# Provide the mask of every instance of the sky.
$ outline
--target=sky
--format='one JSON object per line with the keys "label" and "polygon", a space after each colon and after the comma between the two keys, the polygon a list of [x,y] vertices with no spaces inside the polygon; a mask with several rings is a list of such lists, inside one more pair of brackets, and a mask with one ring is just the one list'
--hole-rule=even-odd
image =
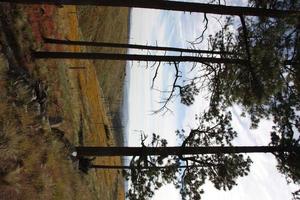
{"label": "sky", "polygon": [[[152,80],[155,69],[150,64],[134,62],[129,62],[127,68],[127,95],[128,113],[126,125],[126,131],[128,135],[126,146],[140,146],[140,132],[142,131],[149,135],[156,133],[167,139],[169,146],[175,146],[181,143],[175,137],[175,130],[180,129],[188,130],[196,127],[197,123],[194,119],[195,114],[199,114],[208,107],[208,103],[205,97],[206,92],[204,90],[197,98],[194,105],[188,107],[181,104],[178,98],[174,99],[168,107],[174,112],[169,112],[163,115],[162,113],[153,115],[152,112],[162,105],[158,102],[167,95],[151,88]],[[130,31],[130,43],[137,44],[159,45],[159,46],[190,47],[187,41],[192,41],[197,37],[204,27],[202,14],[139,9],[132,9]],[[272,155],[264,154],[252,154],[251,157],[253,161],[250,174],[246,177],[239,178],[237,182],[238,186],[234,187],[231,191],[222,191],[216,190],[210,183],[204,186],[205,193],[202,197],[203,200],[217,200],[221,199],[240,200],[256,199],[273,200],[278,200],[291,199],[291,193],[297,189],[294,185],[288,185],[283,175],[278,173],[276,167],[276,160]],[[269,133],[272,125],[269,121],[263,120],[260,124],[260,128],[255,130],[249,130],[250,121],[246,118],[240,118],[241,109],[237,106],[232,107],[233,119],[233,123],[235,130],[239,133],[237,138],[233,141],[234,145],[268,145],[269,141]],[[159,76],[155,82],[154,88],[162,90],[168,90],[173,80],[174,72],[173,67],[166,65],[162,65],[159,72]],[[174,200],[181,199],[178,191],[171,185],[167,185],[155,193],[153,200],[160,200],[168,198]],[[215,18],[220,16],[209,16],[209,27],[206,34],[212,34],[220,28]],[[184,76],[193,76],[189,71],[190,65],[185,63],[180,66]],[[129,53],[148,53],[130,49]],[[233,4],[239,2],[234,0]]]}

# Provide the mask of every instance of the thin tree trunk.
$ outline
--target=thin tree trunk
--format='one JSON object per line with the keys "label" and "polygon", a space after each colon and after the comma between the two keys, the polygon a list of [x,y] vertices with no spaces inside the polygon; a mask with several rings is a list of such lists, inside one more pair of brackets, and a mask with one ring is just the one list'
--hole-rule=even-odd
{"label": "thin tree trunk", "polygon": [[141,167],[133,166],[135,167],[128,166],[124,166],[108,165],[90,165],[89,168],[102,169],[153,169],[151,168],[159,169],[176,168],[188,168],[203,167],[203,165],[189,165],[173,166],[139,166]]}
{"label": "thin tree trunk", "polygon": [[175,56],[153,55],[148,55],[128,54],[124,54],[102,53],[92,53],[70,52],[45,52],[35,51],[31,53],[34,59],[40,59],[44,58],[47,59],[51,58],[56,59],[89,59],[112,60],[123,60],[132,61],[165,62],[189,62],[212,63],[216,63],[237,64],[246,64],[247,60],[238,59],[218,58],[209,57],[189,56]]}
{"label": "thin tree trunk", "polygon": [[144,156],[157,155],[162,156],[175,155],[179,156],[184,155],[207,154],[219,154],[242,153],[264,153],[287,152],[299,152],[299,148],[293,147],[286,147],[286,148],[279,146],[237,146],[235,147],[76,147],[77,156],[137,156]]}
{"label": "thin tree trunk", "polygon": [[196,49],[179,48],[175,47],[158,46],[144,45],[131,44],[119,43],[99,42],[80,41],[64,40],[58,39],[46,38],[44,37],[43,39],[45,43],[52,44],[74,45],[86,46],[101,47],[110,47],[117,48],[136,49],[145,50],[166,51],[170,51],[186,53],[195,53],[216,54],[231,55],[235,54],[233,52],[221,51],[200,50]]}
{"label": "thin tree trunk", "polygon": [[284,17],[288,15],[300,15],[300,11],[294,10],[275,10],[259,8],[232,6],[217,5],[200,3],[186,2],[176,1],[154,0],[0,0],[0,2],[22,3],[25,4],[47,4],[78,5],[89,5],[102,6],[125,7],[147,8],[152,9],[171,10],[175,11],[196,12],[216,14],[225,15],[241,15],[273,17]]}

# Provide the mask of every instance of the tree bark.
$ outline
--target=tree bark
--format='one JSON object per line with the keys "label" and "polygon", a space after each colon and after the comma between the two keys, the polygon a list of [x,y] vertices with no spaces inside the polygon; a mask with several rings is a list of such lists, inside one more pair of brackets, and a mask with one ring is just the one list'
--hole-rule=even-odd
{"label": "tree bark", "polygon": [[154,55],[150,55],[128,54],[124,54],[102,53],[92,53],[70,52],[49,52],[34,51],[31,56],[36,59],[40,59],[44,58],[47,59],[51,58],[56,59],[89,59],[112,60],[118,60],[137,61],[160,62],[189,62],[212,63],[216,63],[237,64],[246,64],[247,60],[238,59],[218,58],[209,57],[189,56],[174,56]]}
{"label": "tree bark", "polygon": [[235,147],[76,147],[77,156],[81,157],[82,156],[148,156],[153,155],[162,156],[175,155],[180,156],[184,155],[207,154],[219,154],[242,153],[265,153],[288,152],[299,152],[299,148],[295,147],[291,147],[271,146],[237,146]]}
{"label": "tree bark", "polygon": [[74,45],[86,46],[99,47],[106,47],[119,48],[134,49],[145,50],[166,51],[171,51],[185,53],[195,53],[216,54],[231,55],[235,54],[233,52],[221,51],[200,50],[196,49],[179,48],[175,47],[158,46],[144,45],[131,44],[119,43],[99,42],[79,41],[66,40],[47,38],[43,38],[44,42],[50,44]]}
{"label": "tree bark", "polygon": [[294,10],[275,10],[259,8],[232,6],[217,5],[200,3],[186,2],[176,1],[154,0],[0,0],[0,2],[22,3],[25,4],[53,4],[55,5],[59,4],[66,5],[86,5],[103,6],[124,7],[147,8],[151,9],[170,10],[176,11],[195,12],[207,13],[223,15],[246,15],[253,16],[276,17],[284,17],[288,15],[300,15],[300,11]]}
{"label": "tree bark", "polygon": [[189,165],[173,166],[139,166],[141,167],[135,166],[134,167],[128,166],[124,166],[108,165],[90,165],[89,169],[90,168],[99,169],[154,169],[152,168],[159,169],[176,168],[190,168],[203,167],[203,165]]}

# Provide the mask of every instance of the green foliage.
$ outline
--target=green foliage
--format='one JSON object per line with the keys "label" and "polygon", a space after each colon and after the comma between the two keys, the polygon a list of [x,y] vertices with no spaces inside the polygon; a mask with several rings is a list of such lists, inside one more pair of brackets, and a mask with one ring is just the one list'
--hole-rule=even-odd
{"label": "green foliage", "polygon": [[[182,148],[188,147],[207,146],[217,145],[221,146],[230,145],[233,139],[238,134],[231,128],[231,114],[226,112],[227,108],[236,103],[243,108],[243,113],[249,114],[252,122],[251,128],[257,128],[261,119],[272,119],[275,124],[271,133],[271,145],[281,146],[285,148],[299,147],[300,118],[299,114],[300,108],[299,94],[300,88],[300,56],[299,52],[300,46],[300,20],[298,16],[278,18],[256,17],[250,17],[240,16],[240,26],[232,33],[233,18],[228,17],[222,29],[213,36],[209,36],[209,47],[211,51],[231,52],[233,53],[220,55],[221,58],[245,60],[239,64],[224,63],[218,64],[202,63],[200,76],[194,78],[192,83],[184,86],[175,86],[180,88],[181,102],[186,105],[194,104],[195,97],[201,89],[194,83],[203,81],[202,86],[207,84],[210,95],[210,110],[201,117],[196,117],[199,122],[199,127],[191,130],[187,136],[184,130],[175,132],[183,140]],[[229,190],[235,185],[238,177],[247,175],[250,169],[251,160],[238,154],[225,155],[221,152],[213,155],[195,155],[161,158],[138,158],[131,163],[138,163],[126,177],[136,176],[141,173],[135,170],[141,164],[151,163],[152,168],[143,171],[140,179],[135,179],[131,183],[145,185],[140,188],[132,186],[128,196],[132,199],[150,199],[153,195],[153,189],[157,189],[166,183],[171,182],[172,177],[176,179],[175,186],[180,188],[182,199],[200,199],[203,192],[201,186],[208,180],[212,182],[217,189]],[[288,180],[300,184],[300,166],[299,161],[300,151],[286,153],[280,152],[275,154],[278,161],[278,169],[287,176]],[[292,0],[283,1],[269,0],[249,0],[249,4],[253,7],[287,10],[291,9],[300,10],[300,2]],[[168,163],[173,167],[172,170],[158,170],[158,167]],[[184,170],[174,169],[183,163],[187,166]],[[192,167],[195,163],[198,167]]]}
{"label": "green foliage", "polygon": [[[280,145],[284,147],[300,147],[299,141],[300,141],[299,133],[300,131],[300,124],[299,107],[300,109],[299,95],[294,86],[288,86],[282,93],[278,93],[275,97],[276,97],[272,103],[270,108],[271,112],[274,116],[273,120],[275,124],[271,133],[271,145]],[[284,153],[279,153],[275,155],[278,161],[278,166],[279,171],[286,175],[288,181],[291,181],[295,183],[300,184],[300,164],[299,162],[300,158],[300,154],[299,150],[294,152]]]}
{"label": "green foliage", "polygon": [[248,1],[250,5],[250,6],[260,8],[274,9],[283,10],[287,10],[289,9],[294,10],[300,6],[300,2],[296,0],[287,0],[283,1],[273,0],[250,0]]}
{"label": "green foliage", "polygon": [[180,87],[180,91],[181,103],[186,105],[188,106],[193,104],[195,100],[194,96],[199,94],[200,90],[199,89],[194,82],[190,82],[192,83],[186,85],[182,87]]}
{"label": "green foliage", "polygon": [[[296,43],[299,39],[299,19],[295,16],[284,18],[263,18],[241,17],[241,24],[234,35],[230,29],[233,25],[231,17],[227,19],[222,30],[216,33],[215,36],[210,38],[211,49],[221,51],[225,49],[237,54],[234,55],[221,55],[227,58],[240,58],[248,61],[248,63],[219,65],[206,67],[210,75],[209,82],[211,94],[211,105],[222,104],[230,105],[236,103],[243,105],[246,109],[250,109],[254,105],[259,105],[269,102],[275,93],[280,91],[286,82],[285,78],[288,74],[290,81],[295,83],[299,82],[296,76],[297,68],[299,65],[299,44]],[[276,2],[278,1],[250,1],[251,6],[279,9],[299,8],[299,4],[294,1]]]}
{"label": "green foliage", "polygon": [[[154,196],[154,191],[160,188],[164,185],[169,183],[179,184],[175,181],[179,175],[179,163],[177,158],[173,156],[164,157],[156,156],[145,156],[139,157],[133,157],[130,164],[131,170],[124,170],[123,174],[127,181],[129,181],[129,188],[127,193],[127,197],[131,200],[145,200],[150,199]],[[160,135],[153,134],[151,143],[150,143],[152,147],[164,147],[167,145],[167,141],[159,136]],[[141,144],[144,146],[144,139]]]}
{"label": "green foliage", "polygon": [[300,190],[298,190],[292,193],[293,197],[292,200],[299,200],[300,198]]}
{"label": "green foliage", "polygon": [[[232,25],[232,19],[227,19],[226,24],[223,29],[210,38],[211,46],[214,50],[222,50],[226,48],[238,53],[235,57],[246,60],[249,62],[238,64],[208,65],[207,69],[209,76],[208,80],[209,89],[211,93],[210,104],[210,109],[215,112],[219,112],[219,110],[225,110],[233,104],[237,104],[241,106],[244,114],[248,113],[252,121],[251,128],[257,128],[259,124],[260,119],[272,119],[274,124],[271,134],[271,145],[279,145],[285,148],[295,147],[299,147],[300,118],[299,114],[300,108],[300,83],[300,56],[299,52],[300,48],[300,20],[298,16],[287,17],[283,18],[268,18],[264,17],[258,18],[240,16],[241,24],[234,35],[228,27]],[[285,174],[288,180],[300,184],[300,168],[299,161],[300,152],[296,151],[287,153],[276,153],[279,171]],[[300,2],[291,0],[286,1],[266,0],[262,1],[250,0],[249,4],[254,7],[266,8],[284,10],[292,9],[295,10],[300,10]]]}
{"label": "green foliage", "polygon": [[[221,151],[216,154],[201,154],[185,155],[169,156],[165,157],[157,156],[149,156],[133,157],[130,164],[131,169],[123,172],[130,184],[127,197],[132,200],[143,199],[147,200],[154,196],[154,191],[166,184],[173,183],[176,188],[180,188],[180,194],[184,200],[200,199],[203,192],[202,186],[207,181],[211,181],[217,189],[230,190],[236,183],[237,178],[248,174],[250,167],[251,161],[249,157],[245,158],[239,154],[225,154]],[[237,134],[231,127],[231,113],[219,113],[208,112],[201,116],[196,116],[196,119],[199,120],[199,126],[195,129],[191,129],[187,136],[185,130],[176,131],[178,137],[184,140],[180,148],[188,147],[213,146],[231,146],[231,142]],[[165,147],[168,143],[163,139],[153,133],[150,146],[155,147]],[[143,140],[141,145],[145,145]],[[184,163],[184,168],[181,167]]]}
{"label": "green foliage", "polygon": [[[200,168],[186,168],[183,173],[181,181],[182,185],[181,192],[183,199],[200,199],[201,194],[204,192],[201,187],[205,182],[207,180],[211,181],[217,189],[230,190],[236,183],[237,178],[247,175],[250,169],[251,161],[249,157],[245,158],[240,154],[228,154],[226,155],[221,152],[217,154],[185,156],[180,157],[181,161],[184,161],[187,165],[192,162],[192,165],[197,164],[201,166]],[[191,146],[195,147],[200,146],[231,146],[231,141],[238,135],[233,129],[231,125],[231,113],[212,112],[208,112],[201,116],[196,116],[196,119],[199,120],[199,125],[197,129],[192,129],[187,137],[185,137],[182,147]]]}
{"label": "green foliage", "polygon": [[[226,113],[214,112],[207,112],[200,116],[196,115],[196,120],[199,120],[199,125],[196,129],[192,129],[187,137],[185,138],[182,146],[220,146],[231,145],[231,141],[238,135],[232,128],[231,123],[232,116],[230,112]],[[181,135],[185,133],[183,132]]]}
{"label": "green foliage", "polygon": [[[218,163],[219,163],[218,168],[217,166],[215,170],[210,170],[210,181],[214,184],[217,189],[230,190],[236,184],[235,179],[236,181],[237,177],[242,177],[248,175],[250,164],[252,162],[248,156],[246,160],[245,160],[243,156],[244,155],[238,154],[226,155],[222,154],[220,155],[214,155],[213,158],[217,164]],[[219,164],[222,163],[222,165]]]}

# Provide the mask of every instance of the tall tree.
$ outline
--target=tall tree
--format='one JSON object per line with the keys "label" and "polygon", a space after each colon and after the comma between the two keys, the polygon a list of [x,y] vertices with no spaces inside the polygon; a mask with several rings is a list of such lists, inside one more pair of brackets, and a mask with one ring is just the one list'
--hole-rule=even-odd
{"label": "tall tree", "polygon": [[[188,134],[184,131],[177,131],[177,135],[183,140],[181,147],[167,147],[167,141],[154,134],[148,147],[145,144],[145,139],[142,140],[142,147],[137,148],[123,147],[77,147],[77,152],[79,156],[133,156],[129,166],[124,172],[125,177],[130,181],[129,189],[127,195],[131,200],[144,199],[150,199],[154,194],[154,190],[158,189],[168,183],[172,183],[179,189],[183,199],[200,199],[203,192],[202,185],[208,180],[212,182],[216,188],[225,190],[230,189],[235,185],[237,178],[248,174],[250,167],[251,161],[249,157],[244,157],[240,152],[268,152],[282,154],[290,153],[299,155],[299,146],[293,146],[289,145],[285,146],[249,147],[232,147],[231,142],[237,134],[231,127],[231,114],[219,112],[217,116],[215,113],[208,112],[199,118],[199,125],[196,129],[192,129]],[[184,168],[181,167],[184,163]]]}
{"label": "tall tree", "polygon": [[[175,187],[179,189],[183,199],[200,199],[203,192],[202,185],[209,180],[219,189],[231,189],[235,184],[236,179],[247,174],[251,163],[250,159],[236,153],[230,154],[216,153],[218,154],[192,154],[186,155],[180,154],[176,156],[168,156],[164,155],[160,156],[137,156],[132,158],[130,165],[135,166],[147,165],[150,166],[177,166],[183,163],[188,167],[183,169],[175,167],[157,171],[154,167],[149,170],[138,170],[136,167],[135,170],[126,171],[125,177],[130,178],[132,183],[128,191],[128,196],[132,199],[147,199],[153,195],[153,188],[157,189],[167,183],[173,183]],[[236,136],[236,132],[232,130],[230,123],[231,113],[221,114],[215,118],[211,118],[210,114],[206,112],[199,120],[199,125],[196,129],[192,129],[187,135],[184,131],[177,131],[177,135],[184,141],[180,148],[183,149],[188,147],[215,146],[230,145],[231,140]],[[153,135],[150,146],[155,147],[166,147],[167,141],[156,135]],[[191,166],[196,165],[202,166],[195,168]],[[142,142],[142,146],[146,147]]]}
{"label": "tall tree", "polygon": [[[299,114],[300,108],[299,72],[300,62],[299,56],[300,26],[300,17],[290,17],[273,19],[267,18],[253,18],[244,16],[240,16],[240,23],[239,27],[235,33],[229,31],[228,27],[232,25],[232,19],[228,19],[224,29],[219,32],[213,37],[210,38],[211,44],[213,50],[227,49],[233,49],[242,53],[239,58],[247,60],[247,64],[228,64],[212,66],[214,73],[210,74],[209,81],[211,96],[211,109],[217,112],[221,109],[226,109],[232,105],[237,104],[241,106],[245,114],[250,116],[252,123],[252,128],[258,127],[260,119],[272,119],[274,125],[271,134],[271,145],[298,145],[300,139],[299,135],[300,129],[300,118]],[[287,176],[288,181],[299,184],[300,176],[299,154],[291,153],[275,153],[278,161],[278,169]],[[251,5],[260,8],[283,9],[300,9],[300,5],[298,1],[258,1],[249,1]]]}
{"label": "tall tree", "polygon": [[137,156],[141,157],[146,156],[159,156],[163,157],[171,155],[180,156],[199,154],[222,154],[243,153],[270,153],[291,152],[295,152],[300,149],[297,148],[299,147],[291,146],[286,147],[282,146],[218,146],[196,147],[181,147],[183,146],[175,147],[101,147],[84,146],[76,148],[76,153],[78,157],[85,156]]}
{"label": "tall tree", "polygon": [[[210,77],[210,89],[212,93],[211,105],[226,107],[235,103],[241,105],[246,113],[250,114],[252,121],[252,127],[257,127],[259,119],[273,116],[276,131],[282,139],[287,136],[291,140],[295,135],[295,131],[299,129],[299,117],[297,113],[299,110],[299,81],[300,75],[297,73],[300,65],[299,53],[300,27],[300,18],[264,19],[256,19],[241,17],[241,24],[236,36],[226,29],[216,34],[212,41],[212,46],[215,50],[227,48],[232,48],[245,53],[239,58],[248,60],[248,64],[226,64],[221,67],[217,66],[213,69],[218,69],[218,73],[214,74]],[[296,9],[300,9],[300,5],[288,0],[281,4],[276,1],[267,1],[262,5],[256,1],[251,1],[257,6],[271,6],[277,9],[290,9],[291,6]],[[227,27],[232,22],[228,19]]]}
{"label": "tall tree", "polygon": [[167,106],[169,102],[174,96],[177,90],[178,92],[182,103],[187,105],[191,105],[194,101],[194,95],[198,94],[199,90],[196,86],[194,80],[188,82],[184,85],[177,84],[177,82],[180,77],[180,62],[204,63],[208,67],[206,68],[211,68],[209,63],[217,63],[221,64],[228,63],[226,64],[235,63],[235,64],[242,63],[246,64],[248,61],[244,59],[237,58],[238,52],[235,51],[229,54],[225,53],[218,57],[213,55],[209,55],[205,57],[201,55],[179,55],[175,56],[165,55],[154,55],[132,54],[124,54],[102,53],[94,53],[72,52],[56,52],[36,51],[32,51],[32,57],[36,59],[51,59],[49,58],[58,59],[85,59],[116,60],[139,61],[154,62],[154,64],[158,64],[156,70],[155,74],[153,78],[153,84],[157,75],[159,67],[161,62],[165,62],[173,64],[174,68],[174,81],[171,89],[168,96],[162,103],[163,105],[157,110],[154,112],[156,113],[169,110]]}
{"label": "tall tree", "polygon": [[84,0],[86,1],[78,0],[23,0],[0,0],[0,2],[5,2],[29,4],[55,4],[72,5],[84,5],[107,6],[128,7],[145,8],[167,10],[179,11],[190,12],[196,12],[216,14],[227,15],[242,15],[261,16],[280,17],[284,17],[288,15],[294,15],[299,16],[300,12],[297,10],[275,10],[263,8],[244,7],[219,5],[199,3],[186,2],[176,1],[154,0],[150,1],[144,0]]}
{"label": "tall tree", "polygon": [[159,62],[171,62],[169,63],[177,62],[190,62],[221,63],[243,63],[247,61],[240,59],[232,59],[222,58],[210,57],[192,56],[178,55],[180,56],[157,55],[130,54],[125,54],[103,53],[95,53],[73,52],[56,52],[36,51],[32,51],[32,57],[36,59],[89,59],[112,60],[119,60],[136,61]]}
{"label": "tall tree", "polygon": [[73,45],[87,46],[96,47],[109,47],[116,48],[135,49],[151,51],[171,51],[183,53],[187,53],[206,54],[225,54],[223,55],[229,54],[233,54],[232,52],[228,52],[224,51],[223,52],[219,51],[215,51],[187,48],[170,47],[166,46],[155,46],[149,45],[129,44],[121,43],[101,42],[80,41],[66,40],[49,38],[43,37],[44,43],[51,44]]}

